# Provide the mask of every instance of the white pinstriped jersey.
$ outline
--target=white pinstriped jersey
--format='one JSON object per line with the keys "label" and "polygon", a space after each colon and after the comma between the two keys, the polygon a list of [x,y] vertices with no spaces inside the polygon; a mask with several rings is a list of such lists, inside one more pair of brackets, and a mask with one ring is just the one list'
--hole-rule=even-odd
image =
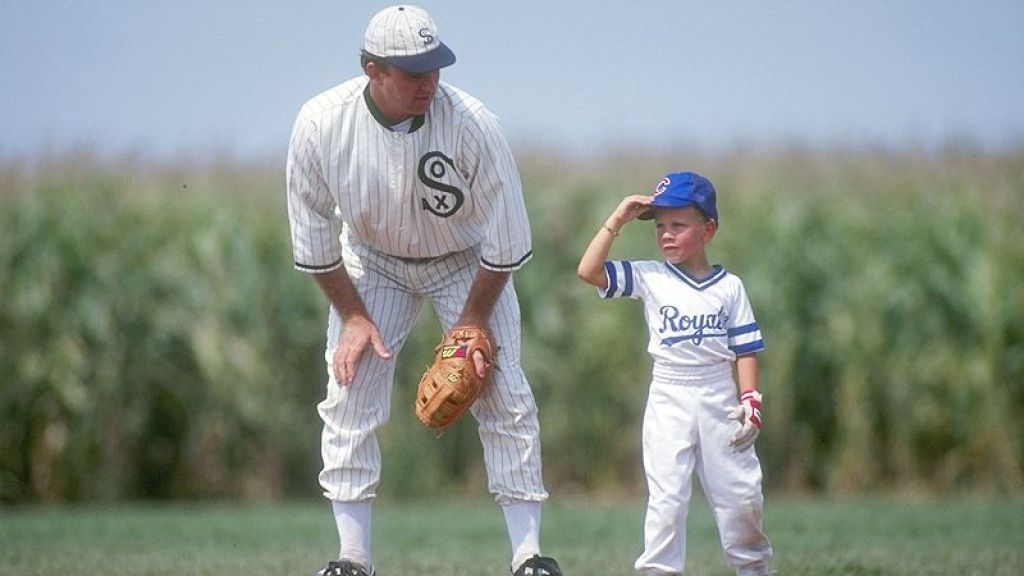
{"label": "white pinstriped jersey", "polygon": [[532,257],[530,230],[517,167],[496,118],[477,99],[442,81],[426,116],[414,119],[409,132],[392,131],[379,121],[379,113],[368,97],[368,78],[364,76],[347,81],[309,100],[301,109],[292,132],[287,164],[288,205],[295,268],[309,272],[325,272],[342,266],[341,232],[343,224],[357,241],[387,254],[407,258],[430,258],[478,246],[481,266],[496,271],[515,271]]}
{"label": "white pinstriped jersey", "polygon": [[695,279],[667,261],[608,261],[604,264],[609,288],[597,291],[603,298],[626,297],[643,300],[650,340],[647,348],[654,362],[653,375],[665,377],[685,376],[687,370],[732,361],[738,356],[757,352],[765,347],[742,281],[717,264],[706,278]]}

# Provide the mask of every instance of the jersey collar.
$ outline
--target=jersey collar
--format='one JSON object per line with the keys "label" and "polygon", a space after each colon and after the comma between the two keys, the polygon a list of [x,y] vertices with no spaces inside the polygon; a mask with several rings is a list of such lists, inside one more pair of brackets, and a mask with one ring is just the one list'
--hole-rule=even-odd
{"label": "jersey collar", "polygon": [[727,273],[723,267],[717,264],[712,266],[712,271],[706,276],[702,278],[697,278],[692,276],[687,272],[671,263],[666,261],[665,265],[672,275],[681,280],[695,290],[701,291],[715,284],[725,277]]}
{"label": "jersey collar", "polygon": [[[371,114],[381,125],[390,130],[396,123],[386,118],[375,103],[370,95],[369,82],[363,90],[364,100]],[[425,116],[421,115],[413,117],[412,125],[409,130],[409,133],[414,132],[425,124]]]}

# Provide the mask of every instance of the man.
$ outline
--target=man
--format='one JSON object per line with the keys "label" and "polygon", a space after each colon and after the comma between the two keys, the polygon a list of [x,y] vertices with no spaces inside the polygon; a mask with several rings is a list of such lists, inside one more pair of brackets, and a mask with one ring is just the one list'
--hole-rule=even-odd
{"label": "man", "polygon": [[317,407],[323,421],[321,485],[334,510],[340,541],[340,555],[318,575],[372,576],[371,517],[382,465],[375,431],[388,420],[396,354],[402,347],[425,299],[430,299],[444,326],[477,325],[488,327],[498,347],[494,377],[470,411],[478,422],[490,492],[503,509],[512,549],[512,574],[561,576],[556,561],[539,553],[540,505],[548,496],[542,483],[539,429],[534,397],[520,366],[520,320],[518,302],[510,277],[532,257],[530,230],[515,162],[496,118],[475,98],[439,80],[440,69],[455,63],[455,54],[440,40],[435,23],[422,8],[406,5],[387,7],[372,17],[366,31],[361,58],[364,75],[343,83],[309,100],[299,112],[291,140],[287,165],[288,210],[296,269],[310,273],[331,303],[325,357],[328,367],[326,398]]}

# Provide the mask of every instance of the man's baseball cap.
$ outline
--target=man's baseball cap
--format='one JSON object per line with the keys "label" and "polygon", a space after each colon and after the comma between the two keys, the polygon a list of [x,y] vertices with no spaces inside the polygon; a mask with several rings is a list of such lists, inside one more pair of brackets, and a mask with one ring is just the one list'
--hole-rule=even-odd
{"label": "man's baseball cap", "polygon": [[711,182],[703,176],[693,172],[678,172],[669,174],[662,178],[655,187],[651,209],[640,215],[638,219],[649,220],[654,218],[654,208],[681,208],[693,205],[706,217],[718,221],[718,216],[716,204],[716,192]]}
{"label": "man's baseball cap", "polygon": [[383,9],[372,17],[365,32],[363,50],[371,55],[378,57],[406,72],[416,74],[428,72],[449,66],[456,61],[455,55],[439,38],[436,24],[427,12],[421,8],[410,5],[397,5]]}

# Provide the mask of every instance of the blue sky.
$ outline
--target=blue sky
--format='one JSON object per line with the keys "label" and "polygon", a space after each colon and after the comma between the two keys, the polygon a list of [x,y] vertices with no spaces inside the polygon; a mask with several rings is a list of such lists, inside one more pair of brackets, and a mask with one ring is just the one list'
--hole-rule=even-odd
{"label": "blue sky", "polygon": [[[1021,146],[1024,135],[1024,1],[810,1],[668,1],[421,1],[460,60],[441,77],[479,97],[501,118],[515,150],[536,146],[582,153],[625,147],[662,147],[679,144],[720,147],[781,142],[826,145],[939,146],[962,139],[987,147]],[[359,73],[357,55],[368,18],[387,2],[323,0],[268,1],[260,0],[96,1],[0,0],[0,159],[88,146],[102,154],[134,153],[159,157],[222,155],[243,158],[283,158],[295,113],[306,98]]]}

